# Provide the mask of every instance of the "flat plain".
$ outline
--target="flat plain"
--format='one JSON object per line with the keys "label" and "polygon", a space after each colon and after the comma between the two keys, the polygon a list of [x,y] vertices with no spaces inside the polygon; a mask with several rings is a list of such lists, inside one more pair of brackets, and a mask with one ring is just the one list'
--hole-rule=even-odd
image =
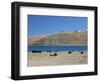
{"label": "flat plain", "polygon": [[88,62],[88,56],[86,51],[85,51],[81,54],[82,53],[78,51],[74,51],[70,53],[67,52],[69,51],[62,51],[60,52],[56,52],[56,54],[58,55],[54,56],[54,54],[55,52],[46,52],[36,53],[28,52],[27,66],[46,66],[61,65],[74,65],[83,64],[87,64]]}

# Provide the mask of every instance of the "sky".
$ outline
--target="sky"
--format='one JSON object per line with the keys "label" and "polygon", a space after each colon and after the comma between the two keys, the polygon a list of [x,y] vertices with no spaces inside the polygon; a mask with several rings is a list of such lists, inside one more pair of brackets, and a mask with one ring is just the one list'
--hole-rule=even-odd
{"label": "sky", "polygon": [[87,30],[88,18],[86,17],[77,17],[63,16],[53,16],[39,15],[28,15],[28,36],[37,35],[50,35],[62,32],[71,32],[80,30],[81,31],[86,31]]}

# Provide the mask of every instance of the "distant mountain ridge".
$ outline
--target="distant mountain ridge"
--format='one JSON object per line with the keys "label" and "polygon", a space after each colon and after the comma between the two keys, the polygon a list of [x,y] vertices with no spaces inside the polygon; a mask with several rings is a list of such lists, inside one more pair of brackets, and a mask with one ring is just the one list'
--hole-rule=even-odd
{"label": "distant mountain ridge", "polygon": [[28,44],[31,45],[87,45],[87,41],[88,37],[87,38],[88,34],[87,36],[87,31],[83,32],[66,32],[58,33],[53,35],[43,36],[33,36],[28,38]]}
{"label": "distant mountain ridge", "polygon": [[30,37],[28,37],[28,44],[31,44],[35,42],[35,41],[39,41],[41,39],[45,37],[47,37],[47,35],[34,35]]}

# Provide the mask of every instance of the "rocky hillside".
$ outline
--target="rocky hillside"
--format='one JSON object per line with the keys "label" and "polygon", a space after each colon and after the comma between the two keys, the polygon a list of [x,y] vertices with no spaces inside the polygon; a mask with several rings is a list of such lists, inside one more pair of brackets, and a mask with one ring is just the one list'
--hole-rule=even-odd
{"label": "rocky hillside", "polygon": [[28,44],[32,44],[37,41],[38,41],[43,38],[48,36],[46,35],[34,35],[36,36],[32,36],[28,38]]}
{"label": "rocky hillside", "polygon": [[28,43],[31,45],[87,45],[87,32],[63,32],[61,33],[60,33],[48,36],[38,36],[40,37],[33,36],[28,39]]}

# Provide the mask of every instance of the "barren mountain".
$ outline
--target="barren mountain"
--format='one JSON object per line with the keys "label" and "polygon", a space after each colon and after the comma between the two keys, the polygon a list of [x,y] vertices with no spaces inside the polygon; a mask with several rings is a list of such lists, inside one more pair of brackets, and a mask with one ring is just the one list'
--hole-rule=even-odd
{"label": "barren mountain", "polygon": [[37,41],[38,41],[43,38],[47,36],[48,35],[34,35],[28,38],[28,44],[32,44]]}
{"label": "barren mountain", "polygon": [[53,34],[55,35],[41,36],[33,36],[28,39],[28,43],[32,45],[87,45],[87,32],[61,32],[63,33]]}

